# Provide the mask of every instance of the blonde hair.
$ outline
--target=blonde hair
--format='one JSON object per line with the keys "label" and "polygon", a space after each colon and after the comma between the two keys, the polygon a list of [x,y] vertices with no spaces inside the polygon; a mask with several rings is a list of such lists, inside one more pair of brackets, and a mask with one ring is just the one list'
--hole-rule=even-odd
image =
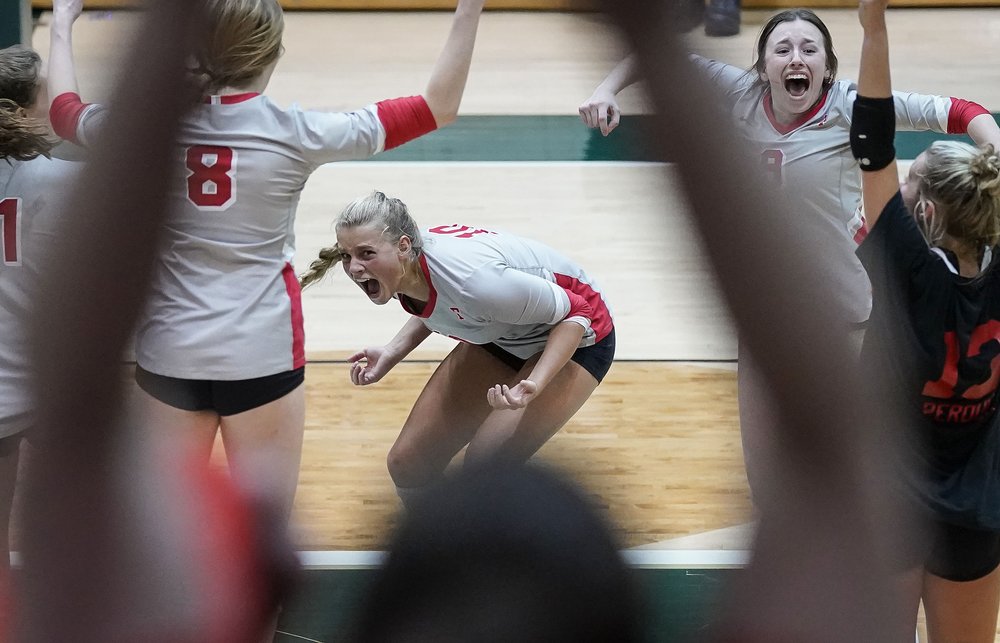
{"label": "blonde hair", "polygon": [[[344,229],[371,225],[382,229],[382,239],[395,245],[405,234],[411,241],[411,258],[416,259],[422,251],[422,238],[416,223],[409,213],[407,207],[400,199],[388,197],[382,192],[374,191],[367,196],[358,198],[344,208],[334,221],[334,227],[337,232]],[[336,246],[321,248],[318,259],[310,263],[309,270],[298,277],[302,289],[322,279],[333,264],[343,261],[344,253]]]}
{"label": "blonde hair", "polygon": [[39,79],[41,67],[41,57],[34,51],[20,45],[0,49],[0,158],[22,160],[29,160],[41,155],[47,156],[55,143],[47,123],[28,114],[26,110],[33,106],[39,93]]}
{"label": "blonde hair", "polygon": [[205,0],[211,26],[207,40],[199,45],[195,55],[196,67],[191,71],[202,76],[204,89],[208,91],[224,87],[242,87],[253,81],[282,54],[283,12],[277,0]]}
{"label": "blonde hair", "polygon": [[924,170],[919,176],[918,191],[921,198],[933,201],[936,215],[922,222],[925,235],[931,245],[938,245],[945,233],[959,241],[979,247],[997,245],[1000,241],[1000,156],[991,144],[978,147],[959,141],[937,141],[926,150]]}

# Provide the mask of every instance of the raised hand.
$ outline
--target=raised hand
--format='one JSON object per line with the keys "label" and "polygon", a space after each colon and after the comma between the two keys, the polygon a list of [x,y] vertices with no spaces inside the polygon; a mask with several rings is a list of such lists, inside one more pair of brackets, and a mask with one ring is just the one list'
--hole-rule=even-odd
{"label": "raised hand", "polygon": [[885,30],[885,14],[888,4],[888,0],[859,0],[859,20],[861,25],[866,31],[871,30]]}
{"label": "raised hand", "polygon": [[53,0],[52,7],[54,17],[67,20],[71,23],[77,19],[81,15],[83,8],[83,0]]}

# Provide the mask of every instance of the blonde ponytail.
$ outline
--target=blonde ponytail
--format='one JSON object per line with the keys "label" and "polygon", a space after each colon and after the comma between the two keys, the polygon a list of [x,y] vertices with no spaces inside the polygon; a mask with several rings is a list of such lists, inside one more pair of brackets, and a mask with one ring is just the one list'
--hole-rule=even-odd
{"label": "blonde ponytail", "polygon": [[309,268],[306,272],[299,276],[299,285],[303,289],[322,279],[331,267],[342,260],[344,255],[338,246],[323,247],[319,252],[318,258],[311,262]]}
{"label": "blonde ponytail", "polygon": [[920,192],[934,203],[939,219],[947,233],[952,237],[979,247],[984,245],[993,246],[1000,243],[1000,158],[992,145],[980,147],[957,141],[940,141],[931,145],[927,151],[925,170],[920,181]]}

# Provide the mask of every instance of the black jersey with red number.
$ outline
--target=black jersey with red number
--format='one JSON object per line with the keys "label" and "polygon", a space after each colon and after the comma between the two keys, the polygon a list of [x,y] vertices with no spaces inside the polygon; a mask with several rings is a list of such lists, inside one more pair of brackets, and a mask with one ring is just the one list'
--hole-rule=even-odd
{"label": "black jersey with red number", "polygon": [[958,276],[941,252],[930,247],[898,194],[889,202],[857,253],[869,274],[873,289],[873,311],[862,358],[882,380],[875,385],[887,385],[907,406],[893,424],[915,433],[921,469],[920,495],[939,518],[972,527],[1000,529],[1000,444],[996,412],[998,383],[1000,379],[1000,265],[995,261],[975,279]]}

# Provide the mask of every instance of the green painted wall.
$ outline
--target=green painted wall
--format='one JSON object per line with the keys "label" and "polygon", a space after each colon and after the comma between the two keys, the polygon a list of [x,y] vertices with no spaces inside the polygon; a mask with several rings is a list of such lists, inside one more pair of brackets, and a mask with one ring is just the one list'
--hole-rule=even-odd
{"label": "green painted wall", "polygon": [[30,0],[0,0],[0,49],[19,43],[30,43],[31,38],[32,13]]}
{"label": "green painted wall", "polygon": [[[450,126],[376,157],[371,161],[652,161],[659,160],[651,150],[651,116],[626,116],[618,127],[609,137],[602,137],[598,131],[586,128],[577,117],[568,116],[463,116]],[[912,159],[933,140],[954,138],[968,140],[962,136],[953,136],[924,132],[898,132],[896,139],[897,156],[901,159]]]}

